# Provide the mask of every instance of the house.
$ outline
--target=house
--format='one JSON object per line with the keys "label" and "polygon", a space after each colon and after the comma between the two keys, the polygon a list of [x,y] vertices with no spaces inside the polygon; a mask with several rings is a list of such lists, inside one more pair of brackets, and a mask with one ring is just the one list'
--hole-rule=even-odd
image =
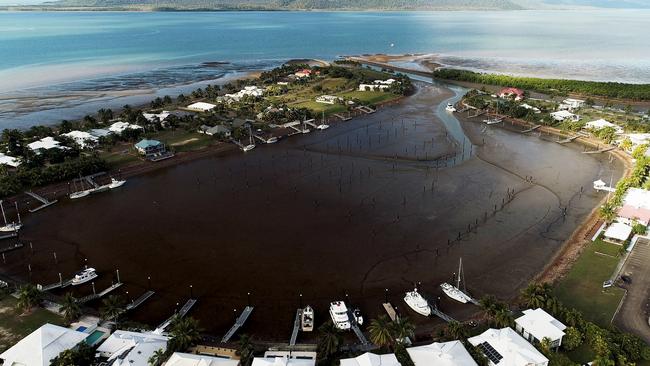
{"label": "house", "polygon": [[632,134],[627,134],[623,135],[623,138],[625,138],[629,139],[634,147],[650,143],[650,133],[630,133]]}
{"label": "house", "polygon": [[240,361],[236,360],[225,359],[221,357],[215,357],[202,355],[198,355],[185,353],[175,352],[164,365],[167,366],[238,366]]}
{"label": "house", "polygon": [[520,104],[520,107],[524,108],[528,110],[532,110],[535,114],[541,113],[541,110],[539,108],[535,107],[534,107],[526,103],[522,103],[524,104]]}
{"label": "house", "polygon": [[134,145],[137,151],[142,155],[149,159],[156,157],[156,156],[166,154],[167,150],[165,144],[157,140],[152,140],[144,139]]}
{"label": "house", "polygon": [[225,94],[223,99],[229,102],[233,101],[237,102],[246,96],[248,96],[256,98],[264,96],[264,90],[256,86],[246,86],[245,88],[236,93],[232,94]]}
{"label": "house", "polygon": [[116,330],[113,334],[97,348],[97,352],[101,358],[105,358],[110,365],[115,366],[149,366],[148,360],[156,351],[160,350],[164,351],[166,350],[168,338],[164,336],[150,333],[144,333]]}
{"label": "house", "polygon": [[529,309],[523,311],[523,315],[515,320],[516,330],[527,340],[532,343],[539,342],[545,338],[548,338],[551,343],[551,347],[554,348],[561,346],[563,336],[565,335],[564,331],[567,327],[542,309],[538,308],[533,310]]}
{"label": "house", "polygon": [[477,336],[467,339],[471,344],[479,349],[488,359],[491,366],[548,366],[549,360],[532,345],[510,327],[499,329],[489,329]]}
{"label": "house", "polygon": [[74,140],[82,149],[85,148],[92,147],[97,144],[98,138],[90,133],[88,132],[75,130],[67,133],[61,134]]}
{"label": "house", "polygon": [[621,245],[627,241],[631,235],[633,230],[632,226],[621,222],[613,222],[607,229],[603,235],[605,241],[609,242],[614,244]]}
{"label": "house", "polygon": [[31,150],[37,152],[38,150],[61,149],[69,149],[66,147],[60,145],[60,142],[51,137],[48,136],[27,145]]}
{"label": "house", "polygon": [[0,355],[0,360],[4,361],[3,366],[50,366],[50,361],[64,351],[75,347],[87,338],[89,334],[50,324],[45,324],[24,338]]}
{"label": "house", "polygon": [[441,343],[434,343],[427,345],[407,348],[408,353],[415,366],[427,366],[431,365],[442,366],[477,366],[477,364],[460,341],[452,341]]}
{"label": "house", "polygon": [[514,100],[516,101],[520,101],[524,99],[524,91],[520,89],[512,87],[508,87],[501,90],[497,95],[501,98],[510,98],[514,96]]}
{"label": "house", "polygon": [[293,74],[298,78],[310,77],[312,75],[313,71],[309,69],[303,69]]}
{"label": "house", "polygon": [[584,106],[585,102],[584,100],[575,99],[569,98],[568,98],[564,100],[563,101],[561,105],[566,106],[569,111],[572,111],[580,108]]}
{"label": "house", "polygon": [[556,121],[561,122],[567,120],[573,121],[576,122],[580,120],[580,116],[565,110],[561,110],[549,114]]}
{"label": "house", "polygon": [[0,165],[4,165],[16,168],[21,164],[21,162],[19,158],[12,157],[0,152]]}
{"label": "house", "polygon": [[163,122],[165,119],[171,115],[171,112],[166,111],[162,111],[162,112],[157,114],[153,113],[144,113],[142,114],[144,118],[146,118],[149,122],[153,122],[157,119],[159,122]]}
{"label": "house", "polygon": [[360,84],[358,90],[361,91],[371,91],[382,90],[382,91],[390,88],[390,85],[376,84]]}
{"label": "house", "polygon": [[130,129],[142,129],[144,128],[140,126],[135,124],[131,124],[126,122],[118,121],[109,126],[108,130],[113,133],[118,134],[122,134],[125,130]]}
{"label": "house", "polygon": [[599,119],[594,121],[588,122],[585,124],[584,128],[589,130],[596,131],[600,130],[604,128],[612,128],[615,130],[616,134],[621,134],[624,132],[623,128],[617,125],[607,121],[603,119]]}
{"label": "house", "polygon": [[231,135],[231,129],[223,125],[219,125],[213,126],[202,125],[199,129],[198,133],[203,133],[210,136],[218,135],[222,135],[225,137],[230,137]]}
{"label": "house", "polygon": [[316,98],[316,102],[326,104],[332,104],[332,105],[338,102],[339,101],[343,100],[342,98],[335,96],[327,95],[323,95]]}
{"label": "house", "polygon": [[621,207],[618,212],[618,216],[617,221],[632,226],[637,222],[646,226],[650,223],[650,191],[638,188],[629,188],[623,198]]}
{"label": "house", "polygon": [[384,354],[380,355],[368,352],[354,358],[344,359],[340,359],[340,366],[401,366],[396,357],[395,354]]}
{"label": "house", "polygon": [[105,129],[91,129],[87,132],[91,135],[98,138],[110,136],[108,135],[112,134],[112,131]]}
{"label": "house", "polygon": [[217,106],[216,105],[208,103],[202,102],[197,102],[185,107],[189,110],[200,112],[206,112],[211,110],[215,108]]}
{"label": "house", "polygon": [[316,366],[316,359],[309,359],[297,358],[286,356],[280,356],[276,357],[272,356],[268,356],[263,357],[256,357],[254,358],[251,366]]}

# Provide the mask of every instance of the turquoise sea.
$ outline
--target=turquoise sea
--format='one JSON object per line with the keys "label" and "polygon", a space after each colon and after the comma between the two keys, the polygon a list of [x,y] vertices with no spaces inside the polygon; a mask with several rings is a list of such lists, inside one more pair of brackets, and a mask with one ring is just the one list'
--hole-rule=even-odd
{"label": "turquoise sea", "polygon": [[[159,12],[0,12],[0,127],[46,123],[79,116],[103,106],[143,101],[161,93],[173,93],[186,87],[243,71],[271,67],[291,58],[312,58],[331,59],[342,55],[372,53],[429,53],[438,55],[441,63],[473,69],[529,75],[632,82],[650,82],[650,39],[646,36],[650,25],[650,10],[596,10],[588,11],[446,12]],[[208,64],[218,61],[228,64]]]}

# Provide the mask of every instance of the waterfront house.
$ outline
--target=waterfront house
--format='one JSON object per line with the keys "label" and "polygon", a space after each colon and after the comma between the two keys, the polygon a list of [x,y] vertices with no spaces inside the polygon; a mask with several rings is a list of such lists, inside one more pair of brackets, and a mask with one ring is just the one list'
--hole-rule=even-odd
{"label": "waterfront house", "polygon": [[118,134],[122,134],[125,130],[130,129],[142,129],[144,128],[136,124],[131,124],[126,122],[118,121],[109,126],[108,130],[113,133]]}
{"label": "waterfront house", "polygon": [[390,88],[390,85],[374,84],[360,84],[358,90],[361,91],[374,91],[378,90],[382,91]]}
{"label": "waterfront house", "polygon": [[650,143],[650,133],[629,133],[631,134],[626,134],[622,136],[622,140],[626,138],[630,140],[633,146],[633,148],[642,145]]}
{"label": "waterfront house", "polygon": [[514,97],[515,102],[516,101],[520,101],[524,99],[525,95],[523,90],[516,88],[512,87],[508,87],[501,90],[497,95],[501,98],[510,98]]}
{"label": "waterfront house", "polygon": [[222,100],[229,102],[233,101],[238,102],[242,99],[247,96],[255,98],[262,97],[264,94],[264,90],[256,86],[246,86],[245,88],[236,93],[230,94],[225,94]]}
{"label": "waterfront house", "polygon": [[0,355],[3,366],[49,366],[52,359],[58,356],[63,351],[75,348],[79,344],[87,338],[89,334],[66,328],[50,324],[45,324],[24,338]]}
{"label": "waterfront house", "polygon": [[645,226],[648,226],[650,222],[650,191],[638,188],[629,188],[623,198],[621,207],[618,212],[618,216],[617,221],[632,226],[636,223],[639,223]]}
{"label": "waterfront house", "polygon": [[8,166],[13,168],[17,168],[21,163],[20,159],[6,155],[5,154],[0,152],[0,165],[3,165]]}
{"label": "waterfront house", "polygon": [[217,357],[185,353],[175,352],[163,366],[239,366],[239,361],[237,360],[225,359],[221,357]]}
{"label": "waterfront house", "polygon": [[62,135],[70,138],[76,142],[82,149],[94,147],[98,143],[98,138],[90,133],[83,131],[75,130],[67,133],[62,134]]}
{"label": "waterfront house", "polygon": [[576,122],[580,120],[580,116],[565,110],[562,110],[550,113],[550,116],[556,121],[561,122],[566,120],[570,120],[571,121]]}
{"label": "waterfront house", "polygon": [[165,145],[161,141],[155,140],[144,139],[134,145],[137,151],[147,159],[153,161],[160,160],[165,157],[170,157]]}
{"label": "waterfront house", "polygon": [[97,348],[97,352],[100,358],[105,359],[107,363],[113,366],[149,366],[148,360],[156,351],[160,350],[164,351],[166,350],[168,338],[164,336],[150,333],[144,333],[116,330],[113,334]]}
{"label": "waterfront house", "polygon": [[586,123],[584,127],[586,129],[593,131],[598,131],[605,128],[612,128],[615,130],[616,134],[621,134],[624,132],[623,128],[617,125],[603,119],[600,119],[592,121]]}
{"label": "waterfront house", "polygon": [[340,366],[401,366],[396,357],[395,354],[384,354],[380,355],[368,352],[354,358],[344,359],[340,359]]}
{"label": "waterfront house", "polygon": [[213,126],[202,125],[201,127],[200,125],[198,132],[201,133],[211,136],[217,135],[221,135],[225,137],[230,137],[231,135],[231,129],[223,125],[219,125]]}
{"label": "waterfront house", "polygon": [[171,112],[167,111],[163,111],[160,113],[144,113],[142,114],[144,118],[148,120],[149,122],[153,122],[157,120],[162,123],[165,119],[171,115]]}
{"label": "waterfront house", "polygon": [[633,229],[630,225],[620,222],[614,222],[606,230],[603,235],[604,240],[613,244],[622,245],[628,240],[632,233]]}
{"label": "waterfront house", "polygon": [[309,359],[295,358],[286,356],[282,357],[268,357],[256,357],[254,358],[251,366],[316,366],[316,359]]}
{"label": "waterfront house", "polygon": [[408,353],[415,366],[427,366],[431,365],[442,366],[477,366],[477,364],[461,342],[456,340],[454,341],[444,342],[440,343],[436,342],[428,345],[407,348]]}
{"label": "waterfront house", "polygon": [[200,112],[206,112],[211,110],[215,108],[217,106],[216,105],[208,103],[202,102],[196,102],[186,107],[188,110]]}
{"label": "waterfront house", "polygon": [[105,137],[109,136],[113,132],[107,129],[91,129],[87,131],[93,136],[98,138]]}
{"label": "waterfront house", "polygon": [[39,150],[60,149],[69,149],[66,147],[60,145],[60,142],[51,137],[48,136],[27,145],[31,150],[38,153]]}
{"label": "waterfront house", "polygon": [[469,338],[468,341],[482,352],[488,360],[491,366],[548,366],[549,360],[532,345],[510,327],[499,329],[489,329],[477,336]]}
{"label": "waterfront house", "polygon": [[582,100],[570,98],[566,98],[568,99],[564,99],[561,105],[562,106],[564,106],[567,110],[572,111],[583,107],[586,101]]}
{"label": "waterfront house", "polygon": [[566,326],[549,314],[540,308],[536,309],[528,309],[523,311],[523,315],[515,320],[516,330],[527,340],[532,343],[539,342],[545,338],[547,338],[551,343],[552,348],[560,347]]}
{"label": "waterfront house", "polygon": [[293,74],[298,78],[310,77],[312,75],[313,71],[309,69],[303,69]]}
{"label": "waterfront house", "polygon": [[330,104],[332,105],[342,100],[342,98],[336,96],[328,95],[322,95],[315,98],[316,102],[326,104]]}

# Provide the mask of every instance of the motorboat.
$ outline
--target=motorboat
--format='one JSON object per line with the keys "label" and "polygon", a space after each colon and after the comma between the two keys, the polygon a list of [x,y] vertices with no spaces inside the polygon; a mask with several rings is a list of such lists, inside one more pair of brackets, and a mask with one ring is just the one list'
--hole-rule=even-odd
{"label": "motorboat", "polygon": [[364,321],[364,319],[361,313],[360,309],[356,308],[357,309],[354,309],[352,313],[354,320],[356,323],[356,324],[360,326],[363,325]]}
{"label": "motorboat", "polygon": [[278,142],[278,137],[275,136],[268,138],[266,141],[267,144],[272,144]]}
{"label": "motorboat", "polygon": [[79,191],[71,193],[69,196],[70,199],[76,199],[88,196],[90,194],[92,190],[81,190],[83,191]]}
{"label": "motorboat", "polygon": [[414,290],[406,293],[404,300],[410,308],[419,314],[427,317],[431,315],[431,308],[426,299],[418,292],[416,287]]}
{"label": "motorboat", "polygon": [[488,125],[498,124],[502,122],[503,120],[504,119],[495,118],[493,119],[485,119],[482,121]]}
{"label": "motorboat", "polygon": [[330,303],[329,313],[334,324],[338,329],[345,330],[350,330],[351,326],[347,308],[344,301],[335,301]]}
{"label": "motorboat", "polygon": [[241,148],[245,152],[253,150],[256,146],[255,144],[250,144],[248,145],[247,145]]}
{"label": "motorboat", "polygon": [[92,280],[98,277],[98,276],[95,269],[93,268],[87,268],[77,273],[73,278],[71,283],[73,286],[82,284]]}
{"label": "motorboat", "polygon": [[316,127],[319,130],[325,130],[329,128],[330,126],[326,124],[321,124]]}
{"label": "motorboat", "polygon": [[452,112],[456,112],[456,108],[450,103],[448,103],[445,109],[447,110],[445,111]]}
{"label": "motorboat", "polygon": [[313,331],[314,327],[314,310],[308,305],[302,310],[301,317],[301,327],[302,331],[306,332],[310,332]]}
{"label": "motorboat", "polygon": [[126,180],[117,180],[113,178],[111,178],[111,182],[112,183],[108,184],[109,189],[113,189],[118,188],[125,184]]}
{"label": "motorboat", "polygon": [[[457,276],[456,281],[456,286],[450,284],[446,282],[441,284],[440,286],[445,294],[452,299],[453,299],[462,303],[473,302],[473,299],[467,294],[460,289],[461,285],[461,280],[464,276],[463,277],[462,264],[462,257],[459,261],[459,267]],[[462,281],[464,285],[464,280],[462,280]]]}

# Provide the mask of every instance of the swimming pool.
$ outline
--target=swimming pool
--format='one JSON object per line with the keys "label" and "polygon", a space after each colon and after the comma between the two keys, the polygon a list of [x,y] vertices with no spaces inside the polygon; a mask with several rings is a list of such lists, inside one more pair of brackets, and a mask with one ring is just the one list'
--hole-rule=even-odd
{"label": "swimming pool", "polygon": [[106,333],[98,330],[96,330],[88,336],[85,341],[88,345],[92,346],[95,345],[104,335]]}
{"label": "swimming pool", "polygon": [[84,331],[88,328],[84,326],[80,326],[75,330],[81,332],[86,332]]}

